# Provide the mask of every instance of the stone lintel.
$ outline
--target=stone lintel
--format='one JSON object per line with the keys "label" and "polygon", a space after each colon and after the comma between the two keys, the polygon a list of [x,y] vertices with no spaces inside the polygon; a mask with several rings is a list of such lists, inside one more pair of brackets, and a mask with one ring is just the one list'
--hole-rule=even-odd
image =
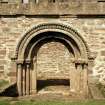
{"label": "stone lintel", "polygon": [[47,15],[55,15],[59,16],[68,15],[78,15],[76,16],[81,15],[105,15],[105,3],[99,2],[74,2],[66,3],[68,2],[62,3],[42,3],[44,2],[36,4],[32,3],[26,4],[19,3],[15,4],[17,3],[12,4],[8,3],[7,4],[5,3],[1,3],[0,6],[0,14],[1,16],[5,15],[7,16],[22,15],[27,15],[25,16],[31,15],[29,16],[33,15],[35,16],[36,14],[36,16],[40,15],[44,16],[43,15],[49,16]]}

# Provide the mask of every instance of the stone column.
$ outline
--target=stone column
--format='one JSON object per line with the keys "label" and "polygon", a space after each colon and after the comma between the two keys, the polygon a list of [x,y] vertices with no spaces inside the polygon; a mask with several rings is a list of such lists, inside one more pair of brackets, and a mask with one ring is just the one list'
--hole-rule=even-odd
{"label": "stone column", "polygon": [[18,64],[17,65],[17,84],[18,92],[19,96],[22,96],[22,64],[20,63]]}
{"label": "stone column", "polygon": [[29,95],[30,93],[30,64],[27,63],[26,66],[26,95]]}
{"label": "stone column", "polygon": [[88,91],[88,64],[84,64],[84,69],[83,82],[83,87],[84,97],[87,98],[88,98],[88,94],[89,96]]}
{"label": "stone column", "polygon": [[75,82],[76,78],[76,69],[74,61],[72,64],[71,62],[71,66],[70,70],[71,68],[70,73],[70,91],[72,92],[76,92],[76,80]]}
{"label": "stone column", "polygon": [[25,64],[22,71],[22,84],[23,86],[22,87],[23,95],[26,95],[26,71]]}
{"label": "stone column", "polygon": [[31,70],[32,74],[30,75],[32,75],[31,79],[32,77],[32,85],[31,90],[32,88],[31,92],[32,94],[36,94],[37,90],[37,80],[36,71],[37,67],[36,66],[37,64],[36,59],[32,62],[34,62],[33,67],[34,65],[32,72]]}
{"label": "stone column", "polygon": [[76,78],[76,80],[77,84],[76,82],[77,86],[76,87],[78,88],[76,89],[79,93],[81,90],[81,86],[83,82],[82,77],[82,71],[83,73],[82,68],[82,64],[80,63],[78,64],[77,65]]}
{"label": "stone column", "polygon": [[86,61],[79,59],[81,60],[75,60],[74,63],[72,63],[71,67],[72,65],[70,72],[70,91],[81,95],[85,97],[86,99],[88,96],[88,64],[84,62],[86,62]]}

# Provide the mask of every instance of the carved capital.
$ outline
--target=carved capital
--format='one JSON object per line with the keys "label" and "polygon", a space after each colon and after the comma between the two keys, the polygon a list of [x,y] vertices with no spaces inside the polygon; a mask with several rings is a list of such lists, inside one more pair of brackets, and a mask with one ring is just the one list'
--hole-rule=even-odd
{"label": "carved capital", "polygon": [[17,57],[15,56],[11,57],[12,62],[13,61],[16,61]]}
{"label": "carved capital", "polygon": [[23,64],[24,60],[22,59],[20,59],[15,61],[17,62],[15,63],[19,64]]}
{"label": "carved capital", "polygon": [[25,62],[27,64],[31,64],[31,60],[30,59],[26,59]]}
{"label": "carved capital", "polygon": [[87,58],[91,61],[92,61],[96,58],[97,54],[98,53],[95,53],[91,52],[89,57]]}
{"label": "carved capital", "polygon": [[88,64],[88,61],[84,59],[71,59],[71,62],[77,64],[83,64],[81,65],[85,64]]}

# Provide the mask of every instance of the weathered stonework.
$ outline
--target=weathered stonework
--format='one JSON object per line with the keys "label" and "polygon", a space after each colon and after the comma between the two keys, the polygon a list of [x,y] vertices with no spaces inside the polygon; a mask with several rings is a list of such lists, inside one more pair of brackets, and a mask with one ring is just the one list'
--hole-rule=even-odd
{"label": "weathered stonework", "polygon": [[62,44],[58,42],[52,41],[48,43],[46,43],[39,49],[37,57],[37,67],[38,71],[37,75],[39,79],[48,78],[67,78],[68,80],[69,76],[70,60],[71,56],[74,56],[70,54],[67,48],[64,48],[66,47]]}
{"label": "weathered stonework", "polygon": [[[87,85],[88,78],[93,77],[101,83],[105,84],[105,28],[104,3],[100,2],[92,2],[90,5],[90,2],[86,3],[86,2],[82,3],[76,2],[72,4],[73,8],[70,4],[64,3],[60,4],[59,3],[51,4],[47,3],[37,4],[31,4],[33,3],[27,4],[0,4],[0,62],[0,79],[5,79],[10,81],[11,84],[17,82],[19,91],[19,95],[23,95],[27,94],[36,93],[37,90],[35,86],[37,85],[36,80],[39,79],[55,79],[65,79],[65,78],[77,83],[79,87],[71,82],[71,88],[70,86],[71,91],[80,91],[76,93],[84,93],[82,90],[82,86],[84,86],[84,90],[86,94],[83,94],[86,96],[88,93]],[[27,88],[25,92],[24,87],[21,91],[21,82],[22,80],[22,87],[26,83]],[[78,82],[75,77],[77,75],[81,75]],[[30,80],[29,76],[33,78],[30,85]],[[41,45],[39,40],[43,40]],[[21,79],[21,75],[20,77],[21,71],[23,76]],[[27,75],[31,73],[29,72],[33,72],[32,75]],[[24,78],[26,75],[27,80]],[[54,7],[57,9],[51,9]],[[74,72],[70,71],[74,69]],[[37,69],[37,72],[33,71]],[[84,83],[80,83],[81,80]],[[50,9],[51,5],[53,7]],[[31,49],[31,47],[34,48],[35,49]],[[41,36],[45,35],[45,37]],[[76,67],[72,65],[76,65]],[[36,36],[39,35],[39,37]]]}

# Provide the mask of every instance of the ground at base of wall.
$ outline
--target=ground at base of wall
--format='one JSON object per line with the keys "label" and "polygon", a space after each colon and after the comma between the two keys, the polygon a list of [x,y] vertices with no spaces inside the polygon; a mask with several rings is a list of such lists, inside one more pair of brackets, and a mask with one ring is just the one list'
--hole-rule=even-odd
{"label": "ground at base of wall", "polygon": [[32,100],[27,99],[29,100],[25,99],[24,100],[20,99],[22,100],[16,99],[0,99],[0,105],[105,105],[105,100],[87,100],[83,101],[85,100],[81,101],[80,100],[78,101],[79,100],[73,101],[68,100],[70,101],[63,101],[59,100],[61,101],[57,100],[54,101],[42,100],[43,101],[39,100],[30,99]]}
{"label": "ground at base of wall", "polygon": [[71,92],[69,92],[69,86],[68,84],[61,86],[63,85],[51,86],[47,86],[45,87],[44,85],[44,88],[42,88],[43,86],[40,88],[39,89],[36,95],[34,94],[29,96],[17,97],[18,96],[17,92],[17,88],[16,83],[11,85],[8,85],[8,82],[3,80],[0,80],[0,98],[3,97],[7,98],[10,97],[17,100],[18,99],[26,99],[43,100],[41,101],[46,100],[65,100],[63,101],[68,100],[66,101],[71,100],[79,100],[83,99],[81,100],[92,99],[105,100],[105,86],[100,83],[93,83],[89,84],[89,97],[84,98],[83,95],[75,94]]}
{"label": "ground at base of wall", "polygon": [[[0,94],[0,99],[1,97],[8,98],[10,97],[14,99],[16,98],[17,99],[32,99],[36,100],[39,99],[43,100],[41,99],[46,100],[68,100],[66,101],[71,100],[84,100],[89,99],[102,100],[104,99],[105,101],[105,97],[103,92],[105,92],[105,90],[104,85],[102,88],[102,85],[96,84],[90,84],[89,87],[89,96],[87,97],[85,97],[81,94],[77,94],[73,92],[69,92],[69,90],[68,86],[66,87],[65,88],[65,86],[61,88],[61,87],[60,85],[59,89],[52,90],[52,87],[48,87],[47,91],[46,89],[43,89],[37,92],[37,94],[30,95],[20,96],[18,98],[17,87],[16,89],[16,84],[11,84],[13,85],[9,85],[9,87],[3,88],[5,89],[1,91]],[[64,91],[65,89],[66,88],[68,89],[65,91]]]}

